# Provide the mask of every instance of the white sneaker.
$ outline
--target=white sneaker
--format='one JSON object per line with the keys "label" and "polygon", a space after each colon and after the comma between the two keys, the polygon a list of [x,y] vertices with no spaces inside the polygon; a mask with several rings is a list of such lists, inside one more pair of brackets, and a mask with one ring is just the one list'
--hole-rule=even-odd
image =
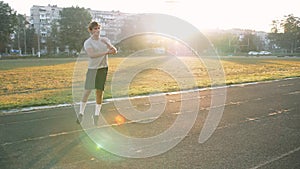
{"label": "white sneaker", "polygon": [[94,115],[92,116],[93,120],[93,124],[96,126],[98,126],[99,115]]}
{"label": "white sneaker", "polygon": [[76,120],[77,124],[81,124],[81,123],[83,119],[83,114],[79,114],[77,117],[77,122]]}

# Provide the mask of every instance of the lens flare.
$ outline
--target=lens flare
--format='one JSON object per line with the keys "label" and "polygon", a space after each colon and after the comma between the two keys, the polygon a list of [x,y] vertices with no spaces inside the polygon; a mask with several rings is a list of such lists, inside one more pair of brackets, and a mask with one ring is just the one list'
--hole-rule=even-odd
{"label": "lens flare", "polygon": [[115,118],[115,122],[117,125],[121,125],[125,123],[125,118],[123,116],[119,115],[118,114]]}
{"label": "lens flare", "polygon": [[[109,112],[108,122],[104,116],[100,118],[103,125],[99,127],[95,127],[90,118],[85,118],[81,124],[88,137],[95,143],[100,145],[101,151],[95,151],[95,144],[86,147],[92,148],[91,152],[95,154],[96,157],[103,158],[103,156],[98,154],[108,152],[122,157],[133,158],[143,158],[152,157],[164,153],[173,148],[183,140],[188,134],[196,121],[200,106],[200,99],[197,82],[192,69],[198,69],[182,59],[195,56],[206,68],[199,67],[200,71],[207,72],[212,87],[219,87],[211,91],[211,105],[200,134],[198,142],[203,143],[211,136],[216,129],[221,119],[223,113],[226,97],[226,88],[219,88],[225,84],[225,74],[217,53],[210,41],[194,26],[187,22],[179,18],[172,16],[161,14],[136,14],[138,15],[129,16],[120,20],[124,24],[124,30],[120,31],[115,38],[115,45],[123,49],[124,55],[120,51],[122,58],[110,76],[106,90],[112,99],[102,110],[104,115]],[[129,127],[125,125],[118,127],[113,127],[116,125],[121,125],[127,122],[133,125],[141,125],[152,122],[160,117],[167,118],[163,113],[170,110],[165,106],[170,102],[166,98],[168,94],[155,91],[160,87],[160,80],[164,77],[156,73],[148,78],[144,77],[146,82],[151,77],[151,83],[157,83],[157,87],[151,86],[153,90],[141,90],[137,93],[144,96],[148,93],[149,105],[139,104],[135,107],[130,100],[132,95],[131,91],[135,78],[142,72],[148,70],[157,70],[163,72],[174,80],[179,88],[169,90],[180,93],[180,101],[177,106],[181,113],[176,115],[176,120],[165,130],[157,135],[149,137],[134,137],[130,135],[126,135],[120,131],[128,131]],[[78,114],[80,109],[80,104],[76,104],[81,101],[84,90],[86,71],[88,68],[88,57],[86,53],[83,49],[78,58],[74,68],[72,87],[72,92],[75,112]],[[95,105],[91,104],[87,107],[89,112],[93,111]],[[134,20],[136,29],[131,29],[131,24]],[[163,81],[166,85],[173,86],[169,83]],[[110,113],[112,109],[118,111]],[[153,132],[150,130],[145,130],[144,132]],[[140,105],[145,106],[140,110]],[[131,46],[134,41],[136,45]],[[93,95],[91,99],[96,99]]]}
{"label": "lens flare", "polygon": [[102,149],[102,146],[99,144],[98,143],[96,149],[98,150]]}

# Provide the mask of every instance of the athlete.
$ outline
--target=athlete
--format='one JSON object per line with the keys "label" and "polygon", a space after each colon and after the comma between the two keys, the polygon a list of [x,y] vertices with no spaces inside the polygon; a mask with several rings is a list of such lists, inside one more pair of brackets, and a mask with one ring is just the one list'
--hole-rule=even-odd
{"label": "athlete", "polygon": [[95,112],[93,116],[93,122],[97,127],[98,123],[99,115],[101,110],[103,98],[103,93],[108,71],[108,54],[117,54],[117,49],[113,46],[108,38],[102,37],[100,35],[101,26],[98,22],[92,21],[88,26],[88,30],[91,36],[84,42],[84,48],[88,56],[89,60],[84,89],[85,89],[80,104],[80,108],[79,113],[77,116],[77,122],[79,125],[82,121],[86,105],[91,91],[95,89],[96,95],[96,99]]}

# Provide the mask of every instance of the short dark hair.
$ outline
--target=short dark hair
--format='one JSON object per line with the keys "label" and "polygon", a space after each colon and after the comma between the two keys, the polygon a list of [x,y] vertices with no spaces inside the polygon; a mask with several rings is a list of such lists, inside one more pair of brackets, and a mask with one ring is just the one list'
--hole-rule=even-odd
{"label": "short dark hair", "polygon": [[98,27],[98,26],[101,27],[101,26],[98,22],[94,21],[93,21],[89,23],[88,27],[88,31],[91,32],[93,28]]}

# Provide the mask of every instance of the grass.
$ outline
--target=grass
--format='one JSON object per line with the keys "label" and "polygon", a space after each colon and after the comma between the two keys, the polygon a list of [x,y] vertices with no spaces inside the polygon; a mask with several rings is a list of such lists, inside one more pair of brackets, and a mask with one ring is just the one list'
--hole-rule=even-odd
{"label": "grass", "polygon": [[[154,57],[147,57],[141,58],[134,56],[130,58],[112,57],[109,59],[110,67],[104,97],[109,98],[113,96],[130,96],[161,92],[176,91],[188,88],[198,88],[210,86],[212,82],[208,73],[216,72],[220,73],[214,75],[219,80],[224,78],[224,83],[229,84],[280,79],[291,77],[299,77],[300,73],[299,69],[300,65],[300,58],[249,58],[245,57],[227,58],[222,58],[219,66],[217,60],[205,58],[201,60],[195,57],[181,57],[177,58],[168,56]],[[5,110],[32,106],[51,105],[77,102],[81,97],[87,63],[85,59],[76,61],[74,58],[60,58],[36,59],[31,59],[0,60],[0,110]],[[112,91],[111,86],[114,83],[118,84],[116,89]],[[116,79],[116,74],[121,75],[113,82],[113,75]],[[224,70],[224,75],[220,74],[222,66]],[[192,82],[188,75],[192,75],[194,79]],[[94,100],[94,95],[91,95],[90,100]],[[130,82],[127,86],[125,85],[129,78]]]}
{"label": "grass", "polygon": [[300,59],[249,59],[245,58],[243,59],[233,59],[223,60],[224,69],[226,73],[226,84],[232,84],[248,82],[260,81],[280,79],[291,77],[299,77],[300,73],[299,69],[300,63]]}

